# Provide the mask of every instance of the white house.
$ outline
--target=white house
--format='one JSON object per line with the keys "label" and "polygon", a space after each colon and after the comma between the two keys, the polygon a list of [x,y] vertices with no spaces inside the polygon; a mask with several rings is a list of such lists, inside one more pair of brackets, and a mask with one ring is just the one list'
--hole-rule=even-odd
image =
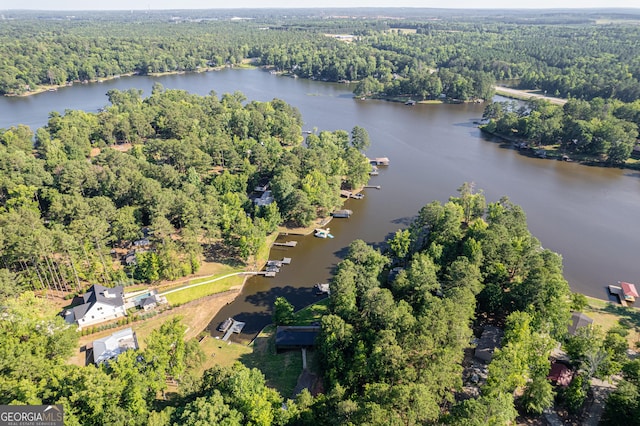
{"label": "white house", "polygon": [[65,319],[68,323],[77,323],[80,329],[81,328],[121,317],[126,316],[126,311],[123,296],[123,287],[121,286],[110,288],[95,284],[82,296],[82,303],[69,309],[64,313]]}
{"label": "white house", "polygon": [[116,358],[120,354],[130,349],[138,349],[138,344],[136,335],[130,327],[114,333],[104,338],[93,341],[93,355],[95,364],[99,364],[105,361]]}

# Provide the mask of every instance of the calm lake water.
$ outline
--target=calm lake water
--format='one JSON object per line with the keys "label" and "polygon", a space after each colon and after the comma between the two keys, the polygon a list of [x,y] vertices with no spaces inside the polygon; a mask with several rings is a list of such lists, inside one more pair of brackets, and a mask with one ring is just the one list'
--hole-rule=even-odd
{"label": "calm lake water", "polygon": [[446,201],[464,181],[472,181],[485,192],[488,201],[495,201],[505,195],[525,209],[530,229],[544,247],[560,253],[564,257],[565,275],[573,290],[604,299],[608,297],[604,286],[619,281],[640,282],[640,268],[636,262],[640,247],[640,227],[637,222],[640,209],[640,173],[627,170],[590,167],[577,164],[526,157],[481,133],[473,123],[482,115],[483,105],[418,105],[411,107],[389,102],[353,99],[349,86],[275,76],[259,70],[226,70],[217,72],[156,77],[133,77],[107,81],[101,84],[79,85],[24,98],[0,98],[0,128],[22,123],[36,128],[45,124],[50,111],[72,109],[95,111],[107,104],[106,92],[110,89],[139,88],[149,95],[153,84],[158,81],[166,88],[181,89],[206,96],[212,89],[219,95],[240,90],[250,100],[267,101],[277,97],[297,107],[302,113],[306,130],[349,130],[358,124],[368,130],[372,144],[367,154],[372,157],[387,156],[391,162],[389,168],[380,168],[380,175],[372,178],[371,185],[381,185],[381,190],[367,189],[364,200],[350,200],[345,207],[355,211],[351,219],[335,219],[329,225],[335,238],[325,240],[312,237],[282,237],[281,240],[298,240],[297,248],[273,248],[271,258],[293,257],[292,264],[284,267],[276,278],[251,278],[240,297],[221,311],[211,324],[212,331],[224,318],[231,316],[247,323],[243,340],[250,338],[270,321],[272,301],[281,294],[299,308],[316,300],[313,284],[327,281],[351,240],[358,239],[377,245],[408,223],[422,206],[433,200]]}

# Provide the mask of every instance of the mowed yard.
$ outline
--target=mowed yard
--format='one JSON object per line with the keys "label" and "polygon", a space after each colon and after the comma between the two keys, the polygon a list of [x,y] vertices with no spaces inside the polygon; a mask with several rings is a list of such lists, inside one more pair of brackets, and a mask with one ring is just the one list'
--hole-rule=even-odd
{"label": "mowed yard", "polygon": [[630,348],[636,351],[640,351],[640,309],[636,307],[624,307],[618,304],[603,300],[588,297],[588,307],[584,310],[584,314],[593,319],[595,324],[601,327],[605,331],[618,324],[623,326],[629,333],[627,336]]}

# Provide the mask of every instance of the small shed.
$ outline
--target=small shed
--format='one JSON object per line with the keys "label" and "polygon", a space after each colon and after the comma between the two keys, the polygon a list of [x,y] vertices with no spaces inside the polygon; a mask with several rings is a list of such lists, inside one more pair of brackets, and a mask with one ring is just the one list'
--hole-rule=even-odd
{"label": "small shed", "polygon": [[504,334],[500,328],[493,326],[486,326],[483,330],[482,334],[477,344],[474,355],[481,361],[487,364],[491,362],[493,353],[495,349],[501,346],[501,342]]}
{"label": "small shed", "polygon": [[276,350],[308,348],[315,346],[315,341],[321,330],[321,326],[278,326],[276,330],[276,338],[275,342]]}

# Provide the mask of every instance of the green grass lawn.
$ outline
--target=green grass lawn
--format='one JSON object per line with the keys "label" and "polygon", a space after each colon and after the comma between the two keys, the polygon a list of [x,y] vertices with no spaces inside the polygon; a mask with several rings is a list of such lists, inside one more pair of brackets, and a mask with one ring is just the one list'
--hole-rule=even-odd
{"label": "green grass lawn", "polygon": [[622,307],[621,305],[595,298],[587,297],[589,305],[584,311],[586,315],[594,320],[594,324],[599,325],[603,330],[607,330],[615,325],[621,325],[629,331],[627,338],[629,345],[632,349],[636,349],[640,343],[640,309],[633,307]]}
{"label": "green grass lawn", "polygon": [[326,298],[318,302],[308,306],[302,309],[294,314],[294,325],[310,325],[315,322],[320,322],[321,317],[329,313],[329,300],[330,299]]}
{"label": "green grass lawn", "polygon": [[[172,293],[166,295],[168,303],[175,307],[191,301],[214,294],[223,292],[229,290],[231,287],[241,285],[245,279],[245,275],[236,275],[215,281],[208,284],[204,284]],[[188,285],[207,282],[216,279],[216,277],[208,277],[206,278],[202,278],[188,282]],[[235,272],[239,272],[242,270],[237,268]]]}
{"label": "green grass lawn", "polygon": [[239,360],[246,366],[250,368],[257,368],[264,374],[268,385],[279,391],[283,397],[287,398],[291,396],[296,385],[298,377],[302,371],[302,355],[300,350],[294,350],[277,353],[275,349],[275,327],[269,326],[258,335],[250,345],[252,349],[251,353],[241,355]]}
{"label": "green grass lawn", "polygon": [[[275,346],[275,326],[271,325],[265,328],[254,340],[250,345],[226,342],[207,336],[200,345],[207,357],[204,364],[199,368],[199,375],[209,368],[215,365],[229,366],[238,361],[250,368],[256,368],[264,374],[268,385],[276,389],[286,398],[290,397],[297,383],[298,377],[302,371],[302,355],[300,350],[285,351],[280,353],[276,353]],[[308,325],[321,320],[321,316],[328,314],[328,297],[295,313],[294,325]],[[308,365],[313,366],[313,352],[308,350],[307,355]]]}

